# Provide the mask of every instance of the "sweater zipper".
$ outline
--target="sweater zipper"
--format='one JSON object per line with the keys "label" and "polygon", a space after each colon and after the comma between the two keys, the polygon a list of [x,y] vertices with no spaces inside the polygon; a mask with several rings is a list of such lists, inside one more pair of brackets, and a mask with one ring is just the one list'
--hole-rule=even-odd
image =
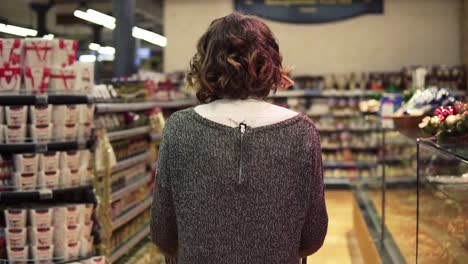
{"label": "sweater zipper", "polygon": [[238,184],[241,184],[242,182],[242,169],[243,163],[242,165],[243,147],[243,139],[246,128],[247,127],[245,123],[241,123],[239,124],[240,136],[240,147],[239,164],[239,171],[238,180]]}

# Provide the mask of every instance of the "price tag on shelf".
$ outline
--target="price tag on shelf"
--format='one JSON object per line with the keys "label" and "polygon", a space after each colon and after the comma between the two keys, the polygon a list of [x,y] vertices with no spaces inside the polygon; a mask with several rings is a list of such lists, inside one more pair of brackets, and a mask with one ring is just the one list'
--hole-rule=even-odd
{"label": "price tag on shelf", "polygon": [[79,150],[86,149],[87,147],[87,142],[82,140],[79,140],[77,143],[77,147]]}
{"label": "price tag on shelf", "polygon": [[35,152],[38,153],[46,153],[48,151],[48,147],[46,143],[36,143],[35,148]]}
{"label": "price tag on shelf", "polygon": [[39,190],[39,199],[42,200],[48,200],[53,198],[53,194],[52,190],[46,189],[42,190]]}
{"label": "price tag on shelf", "polygon": [[48,103],[48,98],[47,94],[38,94],[40,95],[36,95],[36,99],[35,101],[37,105],[47,105]]}

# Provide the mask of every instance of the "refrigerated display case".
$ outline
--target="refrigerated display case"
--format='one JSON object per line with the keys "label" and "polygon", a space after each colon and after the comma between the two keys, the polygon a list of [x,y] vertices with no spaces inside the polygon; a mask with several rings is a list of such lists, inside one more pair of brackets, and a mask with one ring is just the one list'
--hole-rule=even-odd
{"label": "refrigerated display case", "polygon": [[418,166],[417,173],[418,185],[416,242],[416,263],[465,263],[468,259],[468,145],[462,140],[453,144],[441,145],[433,141],[425,139],[418,139],[417,143],[418,151]]}

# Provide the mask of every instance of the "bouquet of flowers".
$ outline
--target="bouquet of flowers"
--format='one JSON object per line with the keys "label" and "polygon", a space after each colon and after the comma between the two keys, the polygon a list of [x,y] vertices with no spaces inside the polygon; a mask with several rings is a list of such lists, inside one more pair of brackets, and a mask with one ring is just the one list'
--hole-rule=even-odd
{"label": "bouquet of flowers", "polygon": [[463,137],[468,135],[468,103],[464,103],[457,100],[453,105],[445,106],[440,106],[435,109],[432,116],[426,116],[419,125],[419,127],[424,133],[441,138],[444,137]]}

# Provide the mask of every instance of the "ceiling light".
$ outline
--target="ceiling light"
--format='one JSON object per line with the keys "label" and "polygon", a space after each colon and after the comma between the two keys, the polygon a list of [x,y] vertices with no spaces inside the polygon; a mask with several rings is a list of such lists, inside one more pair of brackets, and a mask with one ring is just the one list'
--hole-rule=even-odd
{"label": "ceiling light", "polygon": [[133,27],[132,32],[132,36],[146,41],[150,43],[164,47],[167,45],[167,38],[163,36],[158,34],[141,28],[135,27]]}
{"label": "ceiling light", "polygon": [[114,18],[112,17],[104,14],[91,9],[88,9],[86,13],[80,10],[75,10],[73,14],[74,14],[74,16],[87,21],[100,25],[112,30],[115,28],[115,19],[112,20],[107,17]]}
{"label": "ceiling light", "polygon": [[24,37],[29,36],[37,36],[38,32],[36,30],[20,27],[11,25],[3,24],[0,23],[0,32],[16,35]]}
{"label": "ceiling light", "polygon": [[114,47],[106,46],[104,47],[100,47],[98,51],[100,54],[109,55],[114,55],[116,51]]}
{"label": "ceiling light", "polygon": [[89,16],[97,19],[106,23],[111,23],[115,24],[116,23],[116,19],[113,17],[95,10],[91,9],[87,9],[86,14],[87,12]]}
{"label": "ceiling light", "polygon": [[88,47],[90,50],[98,51],[101,46],[99,44],[95,43],[90,43]]}
{"label": "ceiling light", "polygon": [[50,40],[54,39],[55,36],[52,34],[46,34],[48,35],[44,35],[43,38],[44,39]]}
{"label": "ceiling light", "polygon": [[96,56],[94,55],[80,55],[78,59],[81,62],[89,62],[87,63],[95,62],[96,60]]}

